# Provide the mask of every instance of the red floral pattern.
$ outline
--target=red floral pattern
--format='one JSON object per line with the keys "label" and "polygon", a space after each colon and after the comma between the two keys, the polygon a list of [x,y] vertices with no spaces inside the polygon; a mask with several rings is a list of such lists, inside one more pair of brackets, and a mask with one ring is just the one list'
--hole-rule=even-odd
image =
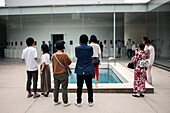
{"label": "red floral pattern", "polygon": [[137,53],[136,54],[132,59],[132,64],[133,62],[135,67],[134,76],[134,87],[133,92],[145,92],[146,88],[145,90],[145,78],[146,72],[145,68],[142,68],[138,66],[136,66],[136,64],[138,61],[147,59],[147,53],[145,51],[141,51]]}

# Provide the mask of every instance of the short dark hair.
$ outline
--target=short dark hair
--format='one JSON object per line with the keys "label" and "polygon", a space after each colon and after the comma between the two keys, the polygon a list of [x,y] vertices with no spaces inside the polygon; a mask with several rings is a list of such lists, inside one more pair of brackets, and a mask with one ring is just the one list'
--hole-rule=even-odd
{"label": "short dark hair", "polygon": [[144,50],[145,46],[142,42],[141,44],[140,42],[139,47],[141,50]]}
{"label": "short dark hair", "polygon": [[143,37],[143,40],[146,41],[148,40],[148,37]]}
{"label": "short dark hair", "polygon": [[45,41],[42,41],[42,44],[45,44]]}
{"label": "short dark hair", "polygon": [[145,43],[146,44],[151,44],[151,41],[150,40],[146,40]]}
{"label": "short dark hair", "polygon": [[88,40],[88,36],[84,34],[80,36],[80,43],[83,44],[87,44]]}
{"label": "short dark hair", "polygon": [[43,54],[48,53],[49,53],[49,48],[47,44],[43,44],[42,43],[41,48],[43,52]]}
{"label": "short dark hair", "polygon": [[30,37],[26,39],[26,42],[27,46],[32,46],[34,42],[34,39],[31,37]]}
{"label": "short dark hair", "polygon": [[131,41],[131,39],[128,39],[128,41]]}
{"label": "short dark hair", "polygon": [[95,35],[91,35],[89,43],[90,42],[91,43],[92,42],[97,43],[97,37]]}
{"label": "short dark hair", "polygon": [[135,44],[134,40],[133,42],[132,40],[132,44]]}
{"label": "short dark hair", "polygon": [[56,48],[57,50],[61,50],[65,49],[64,44],[62,41],[57,41],[56,44]]}

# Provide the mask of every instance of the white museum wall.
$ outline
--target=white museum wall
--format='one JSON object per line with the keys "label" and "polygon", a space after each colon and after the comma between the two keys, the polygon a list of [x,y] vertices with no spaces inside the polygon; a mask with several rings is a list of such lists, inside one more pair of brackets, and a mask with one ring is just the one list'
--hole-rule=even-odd
{"label": "white museum wall", "polygon": [[[74,50],[75,46],[79,45],[79,39],[80,35],[84,33],[88,35],[89,37],[93,34],[97,36],[97,38],[101,41],[107,40],[107,42],[112,39],[112,14],[103,14],[105,15],[99,14],[85,14],[83,18],[82,19],[82,15],[80,15],[80,18],[72,19],[72,15],[71,14],[67,14],[63,15],[34,15],[14,16],[9,16],[8,20],[7,29],[7,42],[18,42],[18,46],[8,47],[9,48],[22,49],[26,47],[26,45],[25,40],[29,37],[33,37],[37,43],[36,47],[40,58],[41,54],[40,48],[43,40],[44,40],[47,44],[50,39],[51,41],[51,34],[64,34],[64,39],[66,43],[66,47],[65,52],[69,54],[72,60],[73,58],[74,60]],[[20,41],[24,42],[23,43],[23,47],[19,45]],[[70,40],[73,40],[73,45],[68,45],[70,44]]]}

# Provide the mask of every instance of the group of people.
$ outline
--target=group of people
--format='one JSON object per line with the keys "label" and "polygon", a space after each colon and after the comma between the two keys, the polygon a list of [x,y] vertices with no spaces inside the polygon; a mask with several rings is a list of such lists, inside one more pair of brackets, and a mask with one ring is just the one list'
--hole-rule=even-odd
{"label": "group of people", "polygon": [[[51,50],[52,50],[51,46],[49,47],[46,43],[42,44],[41,49],[42,53],[41,60],[40,72],[41,80],[41,91],[42,91],[41,95],[48,97],[49,93],[51,90],[51,81],[50,62],[51,58],[54,81],[54,101],[56,105],[61,103],[58,98],[59,96],[59,89],[62,84],[62,97],[64,106],[68,106],[71,104],[68,100],[68,92],[67,92],[69,73],[70,69],[69,66],[72,62],[68,55],[64,51],[65,47],[63,41],[57,41],[55,46],[57,51],[50,56]],[[82,87],[85,80],[88,92],[88,98],[89,106],[94,106],[93,97],[92,79],[95,78],[95,84],[97,88],[99,76],[99,66],[101,59],[101,51],[100,47],[97,43],[97,39],[95,35],[90,36],[90,43],[88,46],[88,36],[84,34],[80,36],[80,45],[75,48],[75,55],[77,59],[77,63],[75,68],[75,72],[77,75],[77,99],[74,105],[81,106],[82,98]],[[147,82],[152,85],[152,81],[151,70],[154,60],[155,56],[155,52],[154,48],[151,44],[151,41],[147,37],[143,37],[142,41],[143,43],[138,44],[138,50],[135,50],[135,54],[130,62],[134,63],[135,70],[134,75],[134,80],[133,97],[144,97],[145,87],[145,77],[147,74]],[[38,58],[37,51],[34,47],[34,39],[30,37],[25,41],[28,47],[23,50],[22,56],[22,60],[26,62],[27,76],[27,82],[26,89],[28,92],[28,98],[32,97],[37,98],[41,96],[37,93],[38,69],[38,65],[36,61]],[[34,95],[32,94],[31,89],[31,83],[33,77],[33,89]],[[148,66],[142,66],[146,60],[148,61]],[[129,38],[129,44],[131,41]]]}
{"label": "group of people", "polygon": [[[97,84],[99,76],[99,66],[101,59],[101,51],[100,47],[97,43],[97,39],[95,35],[90,36],[90,43],[88,46],[88,36],[84,34],[80,36],[80,46],[75,47],[75,55],[77,58],[77,62],[75,70],[75,72],[77,75],[77,99],[74,105],[81,106],[82,98],[82,91],[84,80],[86,84],[88,92],[88,99],[89,105],[91,108],[94,104],[93,100],[93,96],[92,79],[95,78],[95,84],[97,88]],[[61,103],[58,98],[59,94],[60,83],[62,86],[62,97],[64,105],[64,106],[68,106],[71,104],[68,100],[68,92],[67,92],[69,72],[70,70],[69,66],[72,62],[68,55],[64,52],[65,47],[63,41],[57,41],[56,43],[56,47],[57,51],[53,54],[52,53],[51,59],[53,72],[54,82],[54,101],[56,105],[60,104]],[[26,90],[28,91],[28,95],[27,97],[29,98],[33,96],[33,98],[37,98],[41,96],[37,92],[38,70],[38,66],[36,61],[38,58],[37,54],[37,50],[33,47],[34,45],[34,39],[30,37],[26,41],[26,43],[28,47],[23,50],[22,56],[22,60],[25,61],[27,70],[27,81]],[[48,97],[49,93],[51,89],[51,83],[50,62],[50,53],[51,47],[49,48],[47,44],[43,43],[41,47],[42,54],[41,59],[40,73],[41,79],[41,91],[42,91],[41,95]],[[33,77],[33,89],[34,95],[32,94],[31,89],[31,83]]]}
{"label": "group of people", "polygon": [[135,57],[134,55],[131,61],[133,63],[134,63],[135,70],[134,73],[134,84],[133,93],[134,91],[133,96],[136,97],[144,97],[144,93],[146,89],[145,88],[145,80],[147,80],[147,81],[151,86],[152,84],[152,82],[151,69],[154,62],[155,56],[155,50],[151,43],[151,42],[147,37],[143,37],[142,40],[143,43],[138,44],[138,50],[135,51]]}

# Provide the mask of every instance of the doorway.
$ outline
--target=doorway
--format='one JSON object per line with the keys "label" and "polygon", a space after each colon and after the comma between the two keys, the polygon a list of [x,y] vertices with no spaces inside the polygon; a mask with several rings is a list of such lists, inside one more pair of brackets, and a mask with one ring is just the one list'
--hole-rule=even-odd
{"label": "doorway", "polygon": [[53,49],[53,53],[57,52],[56,51],[56,42],[62,40],[64,40],[64,34],[53,34],[51,35],[52,39],[53,48],[51,49]]}

